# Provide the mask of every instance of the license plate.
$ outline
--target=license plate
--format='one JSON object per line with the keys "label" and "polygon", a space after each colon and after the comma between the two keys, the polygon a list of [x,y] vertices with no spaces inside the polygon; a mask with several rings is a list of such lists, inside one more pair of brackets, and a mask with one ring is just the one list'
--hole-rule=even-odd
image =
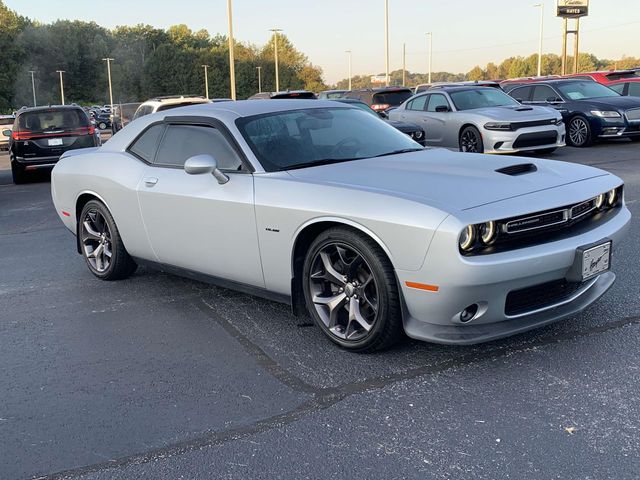
{"label": "license plate", "polygon": [[608,242],[595,246],[583,251],[582,256],[582,281],[586,280],[606,271],[610,269],[611,253],[611,243],[609,240]]}
{"label": "license plate", "polygon": [[48,141],[48,145],[51,146],[58,146],[63,144],[63,140],[61,139],[49,139]]}

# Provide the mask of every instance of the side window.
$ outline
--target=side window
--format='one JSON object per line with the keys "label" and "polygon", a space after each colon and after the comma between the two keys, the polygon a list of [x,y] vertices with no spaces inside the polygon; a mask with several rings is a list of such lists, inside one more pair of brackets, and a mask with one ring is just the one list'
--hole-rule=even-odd
{"label": "side window", "polygon": [[129,151],[149,163],[153,162],[158,146],[165,128],[164,124],[157,124],[148,129],[129,147]]}
{"label": "side window", "polygon": [[558,95],[555,92],[552,88],[546,85],[537,85],[534,89],[532,101],[537,102],[545,102],[549,99],[559,99]]}
{"label": "side window", "polygon": [[632,96],[636,96],[640,97],[640,82],[631,82],[627,85],[629,85],[628,91],[628,95]]}
{"label": "side window", "polygon": [[418,97],[413,100],[407,105],[407,109],[410,110],[414,110],[423,111],[425,108],[425,104],[428,97],[427,95],[423,95]]}
{"label": "side window", "polygon": [[625,83],[618,83],[620,84],[611,85],[608,87],[620,94],[623,94],[624,86],[625,88]]}
{"label": "side window", "polygon": [[427,111],[432,112],[436,112],[436,107],[444,106],[450,109],[449,103],[444,95],[440,94],[431,94],[429,97]]}
{"label": "side window", "polygon": [[210,154],[218,161],[218,168],[228,170],[238,170],[242,164],[235,151],[220,131],[212,127],[191,125],[169,125],[163,139],[154,163],[161,166],[183,167],[187,159],[193,156],[201,154]]}
{"label": "side window", "polygon": [[519,87],[514,89],[509,92],[509,95],[518,101],[529,101],[531,93],[532,87],[530,86],[523,87]]}

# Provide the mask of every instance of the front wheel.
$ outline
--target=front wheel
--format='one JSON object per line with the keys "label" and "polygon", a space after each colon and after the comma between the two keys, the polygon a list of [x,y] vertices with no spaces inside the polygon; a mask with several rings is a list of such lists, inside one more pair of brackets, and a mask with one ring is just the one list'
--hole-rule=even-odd
{"label": "front wheel", "polygon": [[567,140],[570,146],[580,148],[589,146],[593,143],[592,138],[591,128],[588,121],[583,116],[575,116],[570,120],[568,125]]}
{"label": "front wheel", "polygon": [[389,347],[401,337],[403,331],[399,295],[393,268],[388,258],[376,243],[367,236],[346,228],[332,228],[320,234],[311,245],[306,256],[303,269],[303,289],[308,310],[320,328],[331,340],[345,349],[361,352],[379,350]]}
{"label": "front wheel", "polygon": [[126,250],[112,216],[104,204],[95,200],[90,200],[84,207],[80,216],[78,232],[82,253],[91,272],[97,277],[103,280],[117,280],[127,278],[136,270],[137,266]]}
{"label": "front wheel", "polygon": [[476,127],[469,126],[461,131],[459,142],[459,147],[461,152],[478,153],[483,153],[484,151],[483,141],[480,133]]}

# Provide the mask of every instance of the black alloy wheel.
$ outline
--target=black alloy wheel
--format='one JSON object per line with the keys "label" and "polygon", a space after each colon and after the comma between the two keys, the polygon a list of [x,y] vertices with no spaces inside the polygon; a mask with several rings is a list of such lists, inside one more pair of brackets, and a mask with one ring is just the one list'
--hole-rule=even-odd
{"label": "black alloy wheel", "polygon": [[460,137],[459,143],[461,152],[476,153],[483,153],[484,151],[483,141],[480,132],[476,128],[472,126],[468,126],[461,132]]}
{"label": "black alloy wheel", "polygon": [[308,249],[303,270],[303,287],[307,306],[316,323],[331,340],[346,349],[362,352],[384,349],[390,346],[400,338],[403,331],[398,290],[392,265],[385,254],[375,242],[365,235],[347,228],[332,228],[320,234]]}

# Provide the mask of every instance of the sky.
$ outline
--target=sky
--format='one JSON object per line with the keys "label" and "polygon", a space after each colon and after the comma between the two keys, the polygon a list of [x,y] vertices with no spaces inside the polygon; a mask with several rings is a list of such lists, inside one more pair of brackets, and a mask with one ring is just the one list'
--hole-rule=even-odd
{"label": "sky", "polygon": [[[466,72],[476,65],[484,66],[491,61],[498,63],[510,56],[537,53],[540,22],[540,8],[532,6],[536,3],[544,3],[544,52],[561,53],[562,20],[555,17],[555,0],[389,0],[390,71],[402,68],[403,43],[406,43],[406,67],[411,72],[426,72],[428,63],[428,44],[426,32],[431,31],[433,35],[433,71]],[[332,83],[348,76],[347,49],[352,51],[353,75],[383,73],[385,68],[384,55],[384,0],[233,0],[233,27],[236,40],[261,45],[268,40],[270,28],[281,28],[297,48],[306,54],[312,63],[323,68],[325,82]],[[195,30],[206,28],[211,34],[228,33],[226,0],[109,0],[103,3],[80,0],[4,0],[6,5],[21,14],[46,23],[61,19],[93,21],[107,28],[143,23],[162,28],[183,23]],[[604,58],[617,59],[624,55],[640,57],[640,0],[590,0],[590,16],[581,19],[580,50]],[[569,51],[574,47],[570,38]]]}

